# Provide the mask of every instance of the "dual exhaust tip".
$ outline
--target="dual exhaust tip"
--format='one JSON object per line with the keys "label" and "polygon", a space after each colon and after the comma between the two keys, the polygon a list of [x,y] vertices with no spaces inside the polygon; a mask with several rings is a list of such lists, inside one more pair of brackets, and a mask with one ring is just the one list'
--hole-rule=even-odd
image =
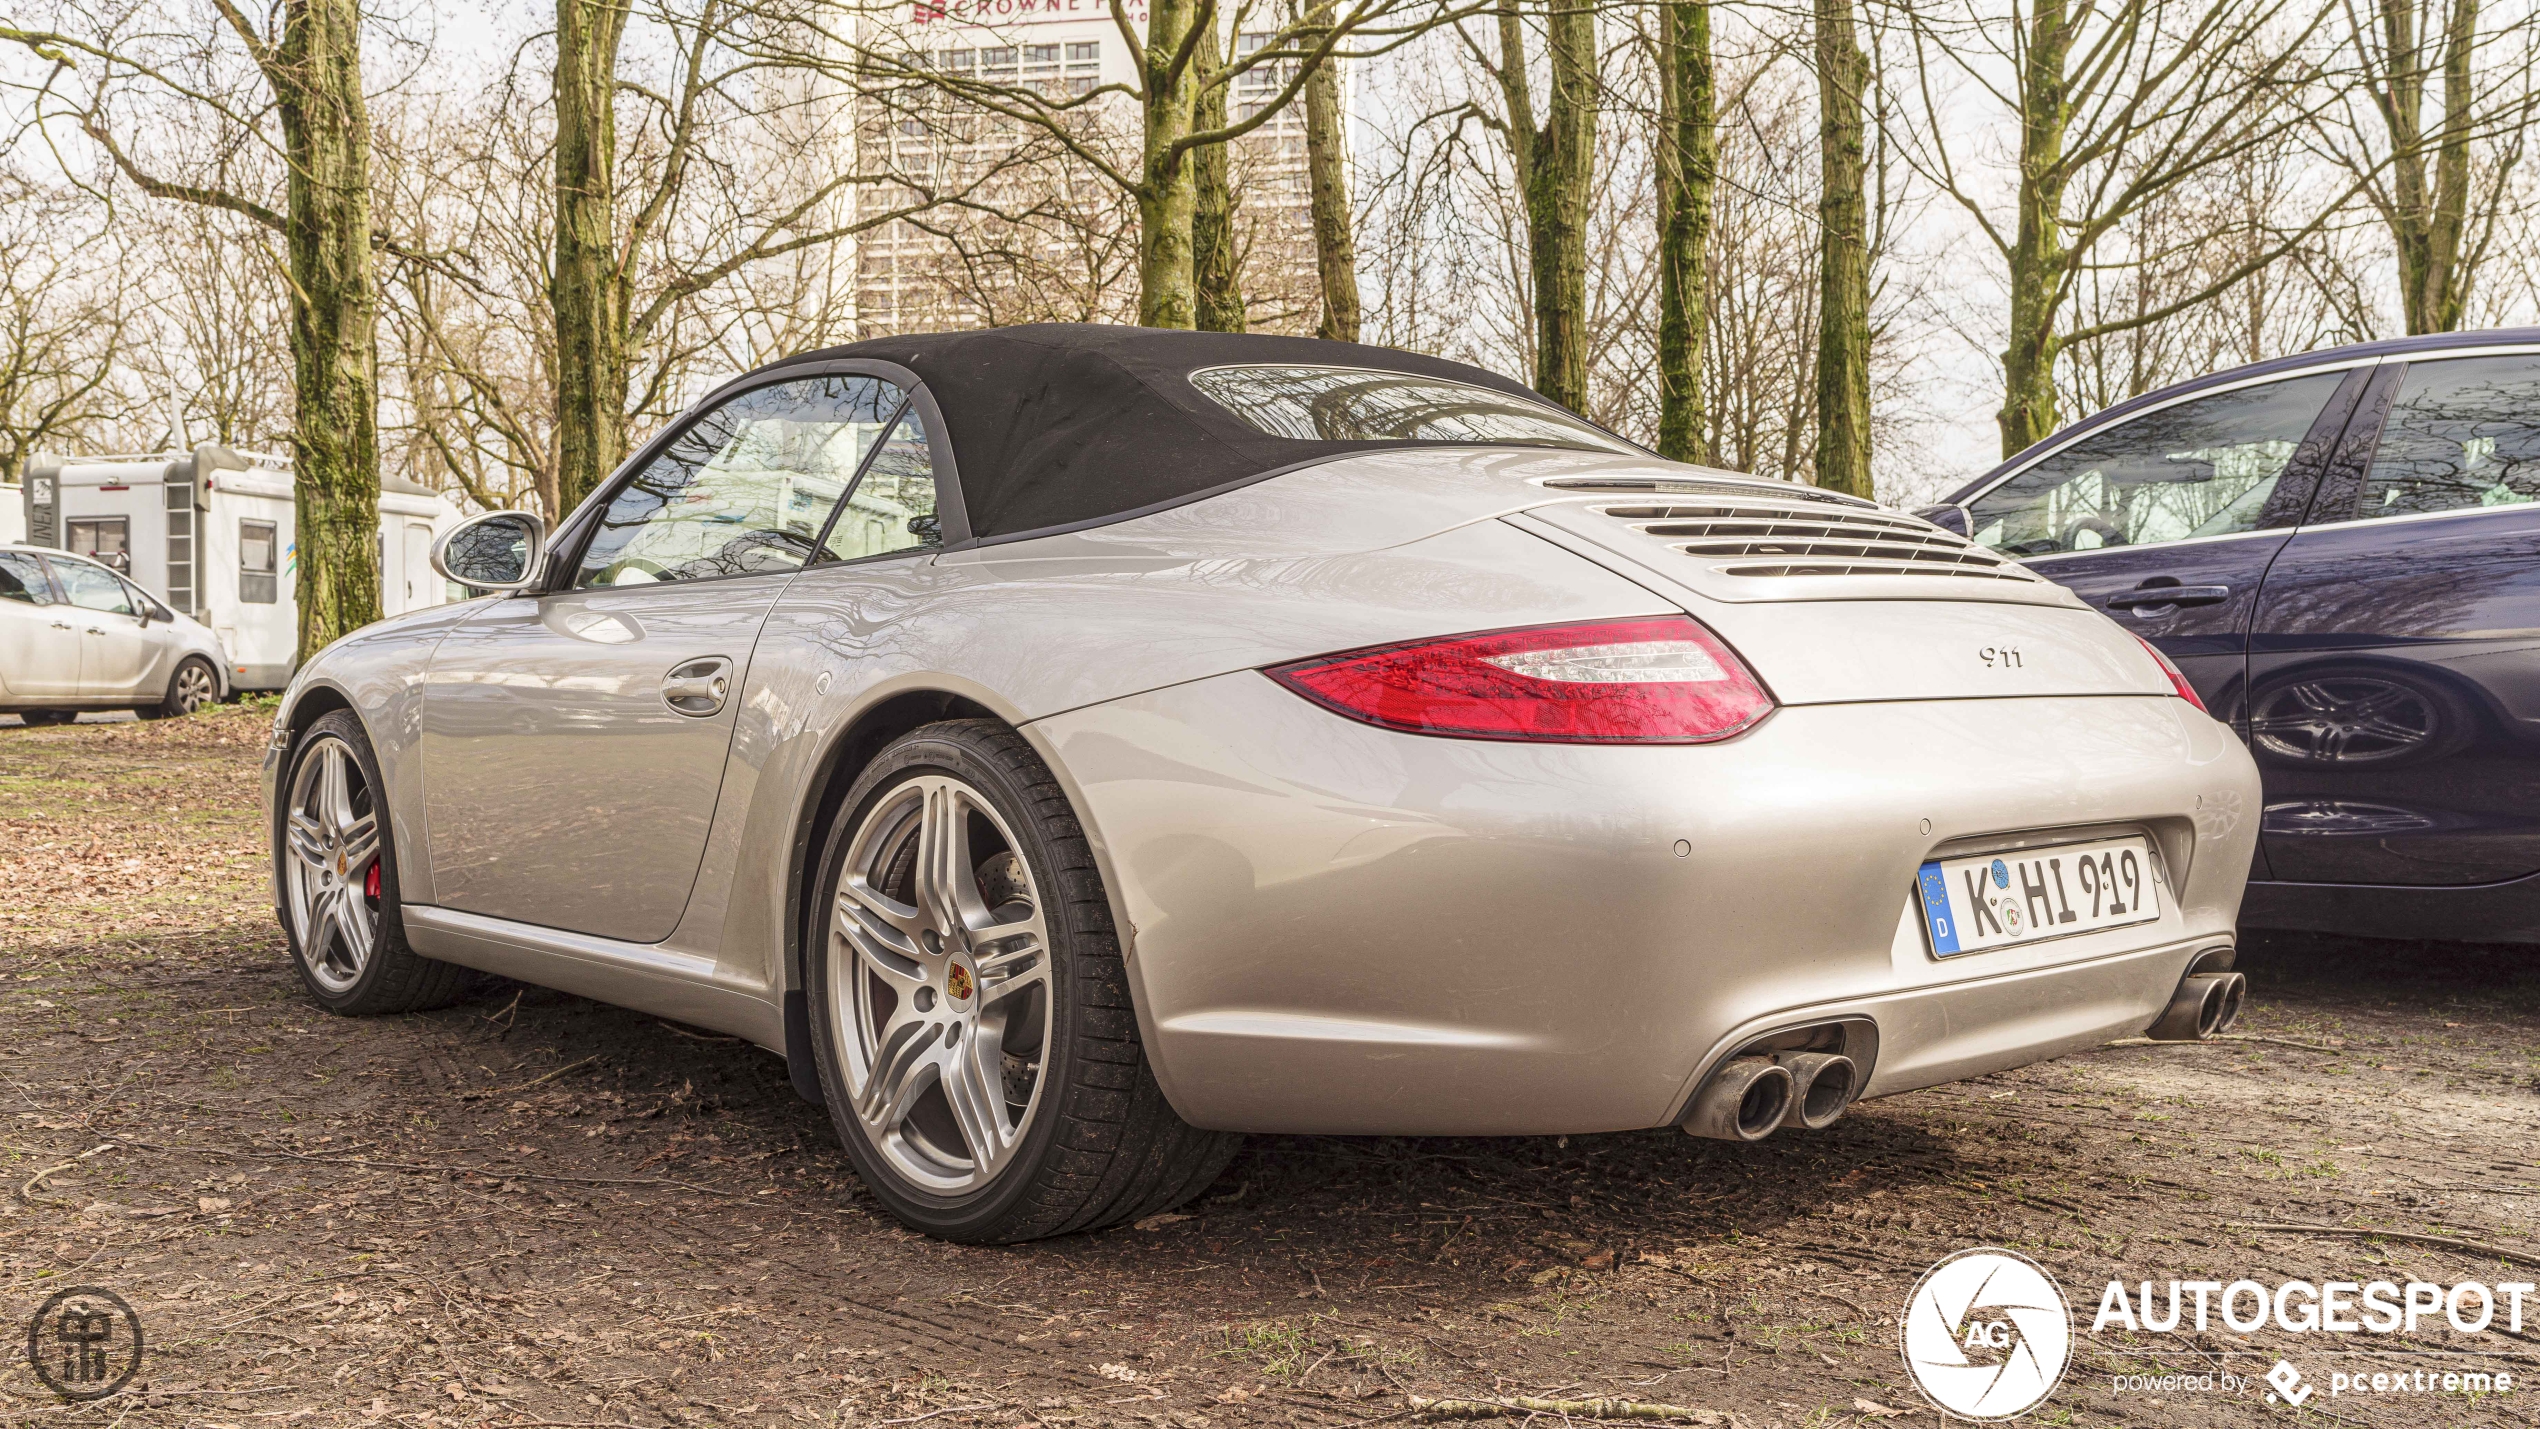
{"label": "dual exhaust tip", "polygon": [[1849,1057],[1833,1052],[1786,1052],[1767,1056],[1738,1056],[1722,1066],[1703,1087],[1682,1127],[1691,1135],[1741,1142],[1754,1142],[1786,1126],[1820,1130],[1842,1117],[1858,1090],[1858,1068]]}
{"label": "dual exhaust tip", "polygon": [[2182,981],[2169,1004],[2144,1035],[2154,1041],[2203,1041],[2224,1032],[2237,1020],[2245,996],[2246,978],[2237,972],[2192,973]]}
{"label": "dual exhaust tip", "polygon": [[[1722,1065],[1703,1086],[1681,1126],[1691,1135],[1740,1142],[1756,1142],[1784,1127],[1823,1129],[1841,1118],[1859,1091],[1859,1069],[1851,1058],[1836,1052],[1787,1051],[1761,1055],[1741,1055]],[[2236,1021],[2246,995],[2246,978],[2237,972],[2190,972],[2145,1036],[2156,1041],[2202,1041],[2224,1032]]]}

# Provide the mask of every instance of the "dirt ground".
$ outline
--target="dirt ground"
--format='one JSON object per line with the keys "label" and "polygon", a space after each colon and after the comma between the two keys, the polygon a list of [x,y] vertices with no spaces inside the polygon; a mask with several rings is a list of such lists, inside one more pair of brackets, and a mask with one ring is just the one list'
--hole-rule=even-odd
{"label": "dirt ground", "polygon": [[[825,1425],[1351,1425],[1410,1420],[1409,1396],[1621,1397],[1698,1408],[1752,1429],[1939,1418],[1904,1377],[1897,1320],[1917,1277],[1943,1255],[1986,1243],[2018,1249],[2053,1272],[2085,1333],[2108,1279],[2540,1280],[2540,1047],[2531,961],[2516,952],[2274,938],[2252,946],[2253,1004],[2232,1042],[2126,1047],[1864,1105],[1832,1130],[1737,1148],[1664,1131],[1545,1140],[1256,1139],[1203,1201],[1144,1226],[1009,1249],[950,1248],[899,1230],[855,1182],[822,1111],[796,1098],[777,1059],[750,1046],[551,992],[506,984],[441,1013],[365,1021],[329,1019],[300,994],[271,918],[253,777],[268,711],[244,707],[173,722],[0,731],[0,1424]],[[2316,1383],[2342,1365],[2540,1372],[2540,1301],[2521,1335],[2457,1336],[2437,1317],[2405,1336],[2077,1334],[2073,1368],[2035,1418],[2069,1424],[2528,1424],[2540,1395],[2326,1394],[2294,1414],[2263,1387],[2117,1391],[2114,1375],[2219,1371],[2254,1382],[2283,1354]],[[75,1283],[113,1288],[136,1308],[150,1343],[137,1380],[96,1405],[61,1404],[29,1372],[21,1328],[47,1294]]]}

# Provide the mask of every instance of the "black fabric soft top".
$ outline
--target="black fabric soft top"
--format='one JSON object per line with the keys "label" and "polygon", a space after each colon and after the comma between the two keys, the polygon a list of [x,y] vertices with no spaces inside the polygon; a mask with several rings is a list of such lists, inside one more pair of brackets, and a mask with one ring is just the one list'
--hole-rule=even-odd
{"label": "black fabric soft top", "polygon": [[1264,433],[1202,394],[1187,381],[1191,372],[1225,365],[1268,364],[1369,368],[1458,381],[1553,405],[1524,385],[1471,366],[1411,352],[1308,338],[1082,324],[1041,324],[960,332],[889,337],[808,353],[778,365],[856,357],[902,364],[923,380],[944,417],[972,536],[987,539],[1093,524],[1190,500],[1299,463],[1361,450],[1444,443],[1302,440]]}

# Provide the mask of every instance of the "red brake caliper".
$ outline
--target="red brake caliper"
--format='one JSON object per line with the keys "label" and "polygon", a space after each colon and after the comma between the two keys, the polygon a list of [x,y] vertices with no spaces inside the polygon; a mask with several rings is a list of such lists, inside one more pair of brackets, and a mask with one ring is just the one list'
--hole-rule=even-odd
{"label": "red brake caliper", "polygon": [[365,896],[375,903],[381,896],[381,865],[375,860],[368,869],[365,881]]}

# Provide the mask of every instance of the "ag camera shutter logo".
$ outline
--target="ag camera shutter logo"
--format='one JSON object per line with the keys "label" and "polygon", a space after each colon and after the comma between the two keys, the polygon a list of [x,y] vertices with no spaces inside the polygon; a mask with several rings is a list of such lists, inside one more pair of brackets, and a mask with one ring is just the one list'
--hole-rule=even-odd
{"label": "ag camera shutter logo", "polygon": [[1972,1420],[2000,1420],[2019,1415],[2045,1400],[2059,1383],[2070,1361],[2072,1336],[2069,1306],[2051,1276],[2032,1260],[2007,1250],[1982,1246],[1947,1257],[1925,1273],[1908,1300],[1902,1322],[1902,1351],[1907,1371],[1925,1397],[1943,1412]]}

